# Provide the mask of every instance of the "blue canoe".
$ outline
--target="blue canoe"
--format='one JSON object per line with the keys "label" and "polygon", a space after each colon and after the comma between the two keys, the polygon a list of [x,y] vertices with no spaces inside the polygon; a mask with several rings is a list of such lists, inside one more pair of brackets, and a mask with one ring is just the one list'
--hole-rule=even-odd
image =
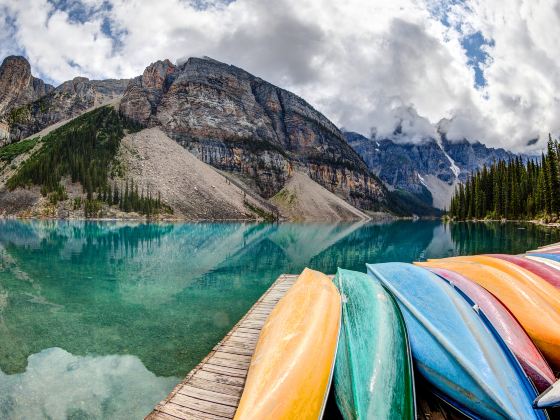
{"label": "blue canoe", "polygon": [[404,317],[410,340],[415,367],[429,383],[437,395],[469,417],[491,419],[507,418],[524,419],[547,419],[546,413],[532,408],[532,403],[538,394],[513,355],[485,317],[473,309],[473,303],[462,293],[427,270],[410,264],[398,263],[367,265],[369,275],[383,283],[396,298]]}
{"label": "blue canoe", "polygon": [[552,254],[542,253],[531,252],[526,255],[533,257],[537,257],[549,259],[558,262],[560,262],[560,255],[556,254]]}

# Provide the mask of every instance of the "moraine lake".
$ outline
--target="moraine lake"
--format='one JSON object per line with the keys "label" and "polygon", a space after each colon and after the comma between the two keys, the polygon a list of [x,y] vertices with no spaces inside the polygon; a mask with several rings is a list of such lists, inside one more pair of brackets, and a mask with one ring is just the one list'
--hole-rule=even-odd
{"label": "moraine lake", "polygon": [[438,221],[400,221],[384,223],[338,224],[265,224],[239,223],[154,224],[121,222],[31,221],[2,220],[0,224],[0,419],[119,419],[142,418],[193,368],[241,317],[281,273],[299,273],[306,266],[332,274],[338,266],[365,272],[365,262],[411,261],[455,255],[494,252],[520,253],[544,244],[560,241],[560,231],[528,224],[472,223],[443,224]]}

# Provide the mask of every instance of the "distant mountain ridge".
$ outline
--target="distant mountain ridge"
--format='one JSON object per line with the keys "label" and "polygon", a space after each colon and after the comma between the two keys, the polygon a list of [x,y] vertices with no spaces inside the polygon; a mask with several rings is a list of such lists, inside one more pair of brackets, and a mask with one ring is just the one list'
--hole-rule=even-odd
{"label": "distant mountain ridge", "polygon": [[518,155],[500,148],[490,148],[479,142],[470,142],[466,140],[451,143],[443,134],[440,139],[429,138],[419,142],[398,142],[385,138],[374,138],[370,139],[358,133],[352,132],[344,132],[345,136],[348,142],[367,164],[370,170],[382,180],[388,188],[406,191],[415,195],[427,203],[441,209],[448,208],[453,191],[457,182],[464,182],[471,173],[496,160],[510,160]]}
{"label": "distant mountain ridge", "polygon": [[0,68],[0,145],[16,141],[36,133],[53,124],[79,115],[89,109],[122,96],[129,82],[129,79],[115,80],[90,80],[84,77],[77,77],[63,83],[56,88],[31,75],[30,63],[23,57],[12,56],[5,58]]}
{"label": "distant mountain ridge", "polygon": [[[254,197],[267,212],[297,218],[302,208],[312,218],[313,201],[309,199],[314,191],[317,197],[326,197],[332,208],[353,218],[359,211],[343,211],[330,192],[363,212],[391,212],[398,215],[429,215],[441,214],[436,209],[447,208],[456,183],[464,181],[469,173],[499,159],[510,159],[515,155],[502,149],[491,149],[478,142],[448,142],[444,134],[438,139],[429,138],[417,143],[398,142],[387,138],[369,139],[357,133],[343,132],[322,114],[301,98],[244,70],[209,58],[191,58],[180,64],[173,64],[167,59],[150,64],[141,75],[129,80],[90,80],[79,76],[55,88],[32,75],[28,61],[22,57],[7,57],[0,67],[0,146],[13,143],[8,151],[0,149],[0,189],[17,164],[42,145],[40,142],[15,143],[40,132],[43,137],[50,130],[103,104],[110,103],[123,119],[140,128],[156,128],[199,159],[227,177],[248,196]],[[277,198],[297,199],[296,195],[312,194],[296,202]],[[188,171],[179,171],[173,176],[184,176]],[[181,201],[181,197],[174,193],[173,200]],[[333,215],[332,211],[316,213]]]}

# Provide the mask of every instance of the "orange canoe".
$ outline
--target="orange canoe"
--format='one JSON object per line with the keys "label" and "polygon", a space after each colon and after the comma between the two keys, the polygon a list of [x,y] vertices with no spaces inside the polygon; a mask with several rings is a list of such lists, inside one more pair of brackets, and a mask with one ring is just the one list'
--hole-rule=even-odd
{"label": "orange canoe", "polygon": [[250,366],[244,391],[234,419],[317,419],[321,417],[329,390],[336,353],[340,327],[341,307],[341,299],[339,293],[329,277],[317,271],[305,269],[296,282],[274,308],[262,329]]}
{"label": "orange canoe", "polygon": [[500,300],[516,318],[552,366],[560,370],[560,291],[539,277],[524,269],[509,262],[486,256],[470,256],[468,257],[456,257],[425,262],[416,264],[421,266],[448,269],[459,273],[485,288]]}

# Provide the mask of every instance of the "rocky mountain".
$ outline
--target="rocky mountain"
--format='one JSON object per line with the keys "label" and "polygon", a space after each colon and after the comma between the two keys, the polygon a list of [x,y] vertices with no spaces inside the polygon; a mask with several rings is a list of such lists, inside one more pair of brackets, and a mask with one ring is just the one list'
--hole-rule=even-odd
{"label": "rocky mountain", "polygon": [[333,221],[370,219],[367,215],[310,179],[307,174],[295,172],[280,192],[270,200],[264,199],[230,173],[221,171],[202,161],[169,137],[158,127],[142,129],[118,113],[114,104],[94,109],[64,123],[51,126],[32,138],[15,142],[0,148],[0,216],[77,218],[88,217],[119,218],[143,218],[149,211],[148,204],[157,210],[152,215],[159,218],[197,220],[310,220]]}
{"label": "rocky mountain", "polygon": [[[347,142],[339,129],[302,99],[238,68],[210,59],[191,59],[177,66],[166,60],[149,65],[142,75],[132,80],[89,80],[80,76],[57,87],[12,99],[0,115],[5,124],[7,135],[0,147],[0,214],[48,217],[77,217],[95,214],[104,217],[121,217],[132,206],[143,214],[148,205],[179,218],[200,220],[207,219],[281,218],[304,220],[347,220],[369,218],[360,210],[390,211],[393,207],[391,195]],[[121,196],[117,203],[106,190],[132,188],[133,179],[136,195],[125,204]],[[14,58],[15,62],[29,70],[29,64],[24,58]],[[151,191],[151,198],[141,196]],[[5,65],[13,69],[8,58]]]}
{"label": "rocky mountain", "polygon": [[465,181],[469,174],[496,160],[508,160],[516,156],[511,152],[501,149],[490,148],[479,142],[470,142],[466,140],[451,143],[443,134],[439,139],[429,138],[417,143],[396,142],[390,139],[373,138],[369,139],[357,133],[346,131],[345,136],[348,142],[364,160],[368,166],[385,184],[389,189],[406,191],[413,194],[426,203],[440,209],[448,208],[456,183]]}
{"label": "rocky mountain", "polygon": [[373,175],[358,154],[349,146],[340,130],[324,116],[296,95],[273,85],[239,68],[210,59],[189,58],[184,64],[174,65],[167,60],[156,62],[147,67],[143,74],[130,82],[120,103],[120,114],[146,127],[158,127],[201,160],[221,170],[233,174],[264,198],[270,198],[280,191],[296,171],[306,174],[309,178],[358,208],[369,210],[388,208],[388,193],[380,181]]}
{"label": "rocky mountain", "polygon": [[128,85],[129,80],[90,80],[84,77],[78,77],[66,82],[55,88],[32,76],[29,63],[25,58],[12,56],[5,59],[0,69],[0,129],[0,144],[13,142],[32,135],[53,124],[76,116],[93,107],[121,97]]}
{"label": "rocky mountain", "polygon": [[[79,76],[53,89],[31,75],[29,63],[21,57],[8,57],[2,66],[0,81],[4,88],[0,118],[7,128],[9,149],[0,149],[1,184],[17,173],[17,165],[43,144],[40,138],[86,112],[111,102],[124,128],[144,129],[143,134],[124,138],[115,158],[118,166],[126,169],[141,187],[157,189],[178,215],[193,219],[240,218],[248,215],[313,220],[362,219],[365,211],[387,211],[399,214],[438,215],[437,209],[446,209],[457,182],[464,181],[469,173],[496,159],[508,159],[515,155],[502,149],[491,149],[480,143],[447,141],[445,134],[414,143],[378,138],[369,139],[356,133],[343,133],[324,116],[301,98],[236,67],[207,58],[191,58],[178,65],[165,60],[150,64],[139,77],[129,80],[90,80]],[[29,190],[4,196],[4,202],[9,198],[22,203],[31,200]],[[175,151],[167,164],[164,152],[165,148]],[[202,161],[206,166],[195,165],[193,158]],[[34,203],[41,203],[35,190]],[[37,133],[36,138],[18,142]]]}
{"label": "rocky mountain", "polygon": [[[0,115],[8,114],[13,109],[25,104],[33,101],[43,96],[55,88],[38,78],[32,76],[30,64],[25,58],[17,56],[10,56],[5,58],[0,67]],[[8,137],[9,133],[9,128],[6,121],[0,118],[0,142]]]}
{"label": "rocky mountain", "polygon": [[31,68],[29,63],[24,57],[18,56],[7,56],[0,66],[0,114],[17,106],[36,100],[54,89],[54,87],[35,77],[31,73]]}

